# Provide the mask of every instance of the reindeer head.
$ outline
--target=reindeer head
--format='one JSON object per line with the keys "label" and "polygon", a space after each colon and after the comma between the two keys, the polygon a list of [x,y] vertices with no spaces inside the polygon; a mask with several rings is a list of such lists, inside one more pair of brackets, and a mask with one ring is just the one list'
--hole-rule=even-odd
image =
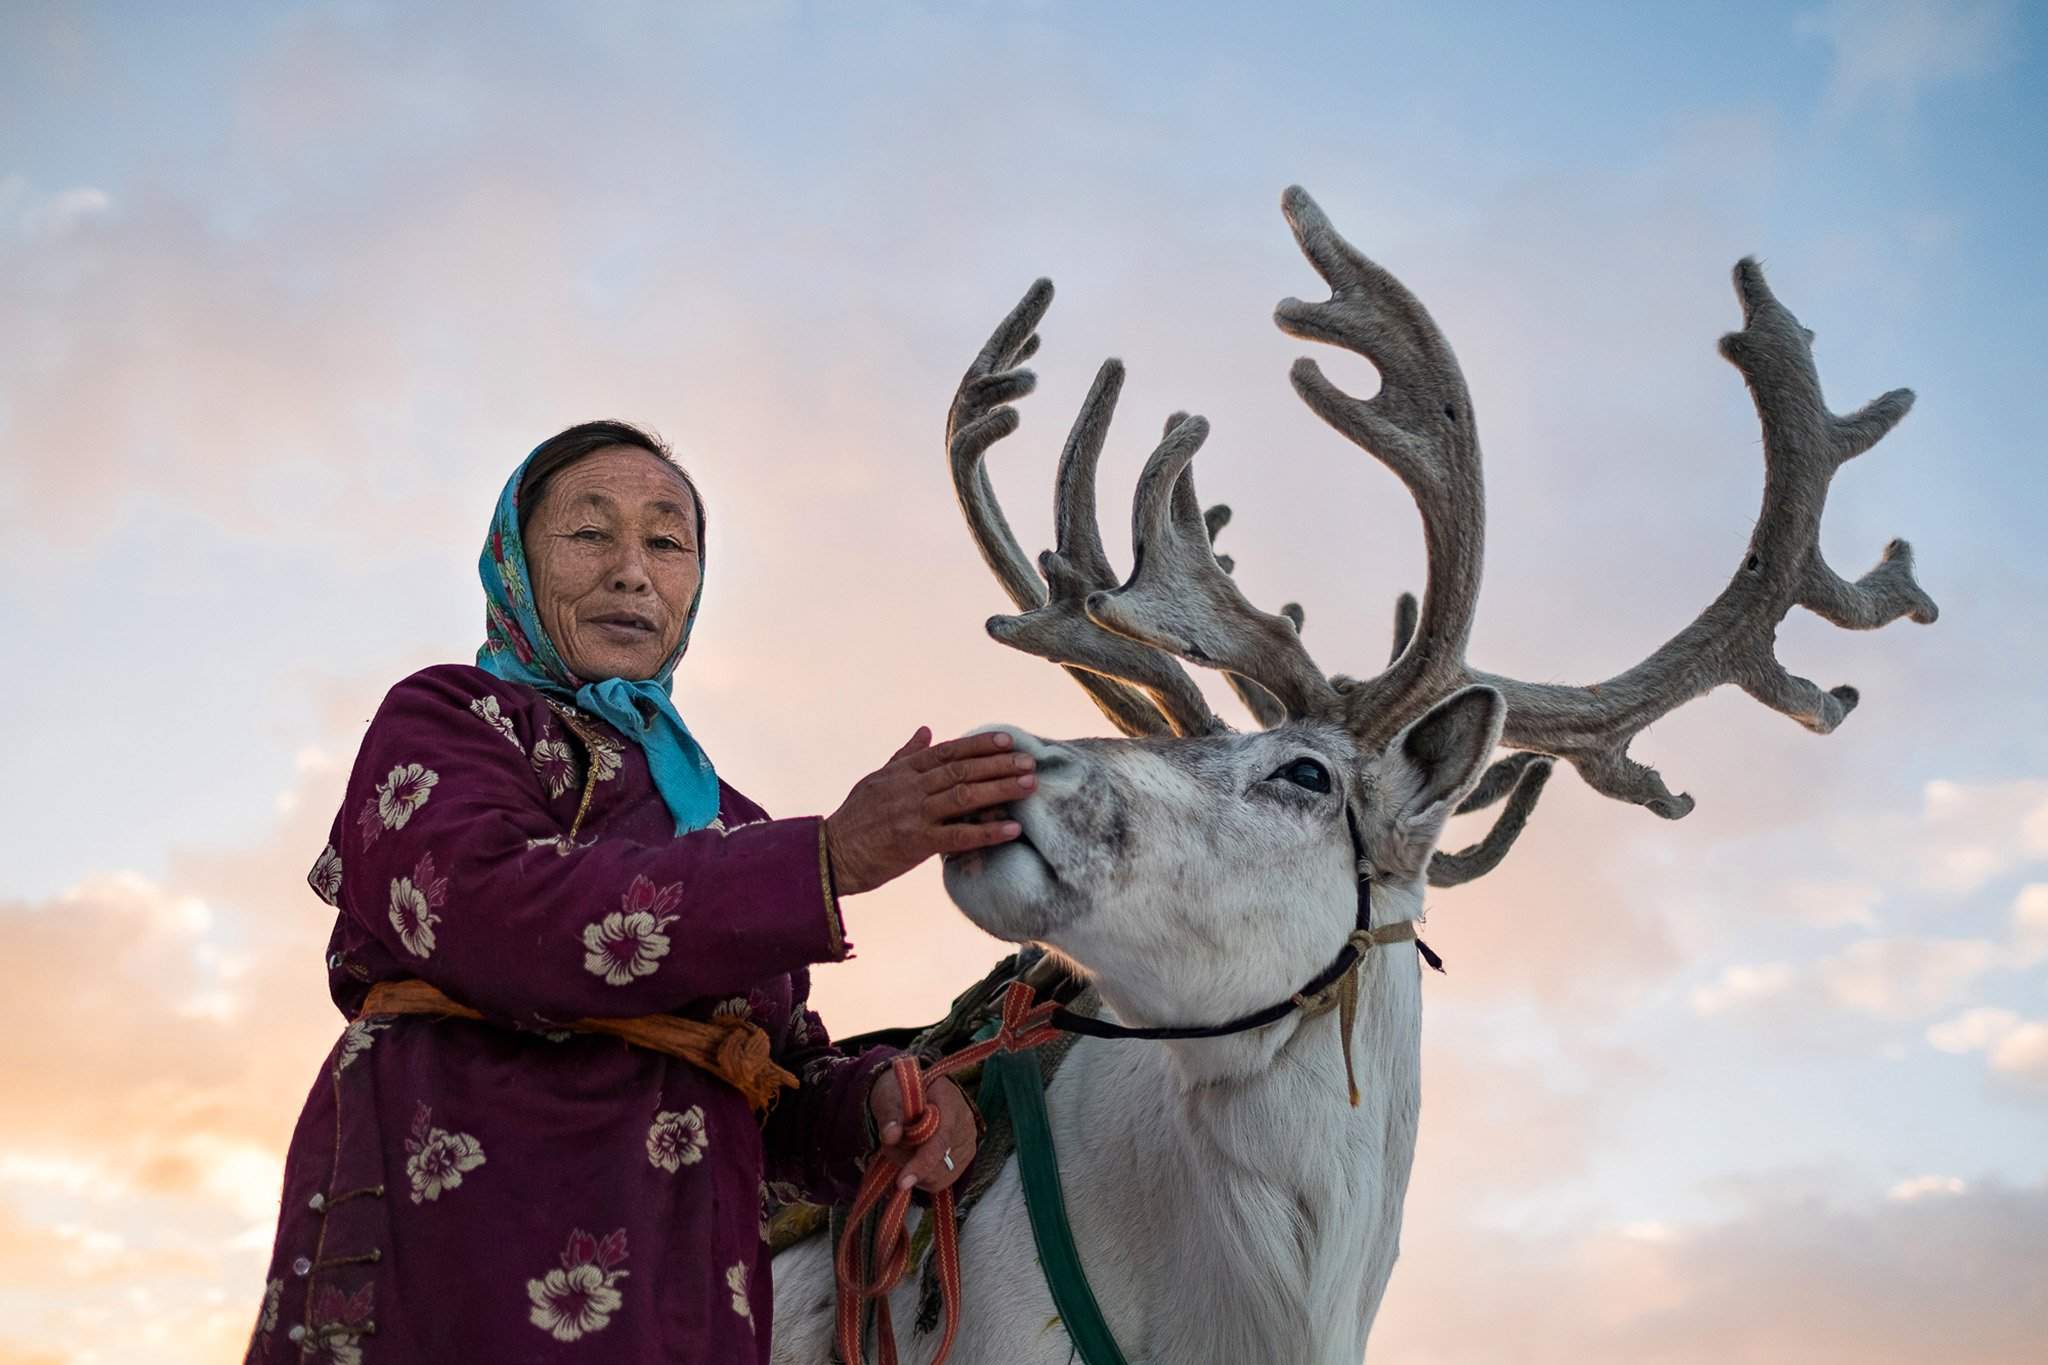
{"label": "reindeer head", "polygon": [[[1329,958],[1352,924],[1359,871],[1373,877],[1376,924],[1419,914],[1422,888],[1466,882],[1497,865],[1525,824],[1556,756],[1568,760],[1597,791],[1677,819],[1693,805],[1626,752],[1640,729],[1686,701],[1730,681],[1817,732],[1831,731],[1857,702],[1854,688],[1823,690],[1786,672],[1773,655],[1775,628],[1794,604],[1856,629],[1937,614],[1912,577],[1909,547],[1894,540],[1877,568],[1852,585],[1830,570],[1816,544],[1821,511],[1835,469],[1876,442],[1910,407],[1911,392],[1896,389],[1845,419],[1825,409],[1806,332],[1745,259],[1734,274],[1746,325],[1721,343],[1750,386],[1764,430],[1765,504],[1740,570],[1697,620],[1632,669],[1589,687],[1529,683],[1473,670],[1464,659],[1481,577],[1485,500],[1473,410],[1457,361],[1427,311],[1399,282],[1344,241],[1304,191],[1290,188],[1282,204],[1299,246],[1333,292],[1326,302],[1283,301],[1275,319],[1289,335],[1341,345],[1368,358],[1382,375],[1380,392],[1363,401],[1336,388],[1308,358],[1293,366],[1293,385],[1317,415],[1393,470],[1423,516],[1429,580],[1422,598],[1399,597],[1392,662],[1371,680],[1325,676],[1302,647],[1298,606],[1267,615],[1244,599],[1212,545],[1229,509],[1200,510],[1190,471],[1208,423],[1176,413],[1138,480],[1133,513],[1134,571],[1120,582],[1109,566],[1096,522],[1094,475],[1124,374],[1118,361],[1104,363],[1067,440],[1056,479],[1055,545],[1032,570],[993,495],[983,457],[1019,420],[1010,403],[1035,387],[1028,359],[1053,289],[1040,279],[990,339],[962,381],[948,420],[948,445],[956,491],[979,548],[1021,612],[988,621],[996,639],[1065,666],[1128,737],[1055,743],[1016,731],[1019,748],[1039,756],[1040,791],[1014,809],[1025,839],[948,863],[946,887],[968,917],[1000,938],[1049,942],[1094,969],[1120,1014],[1216,1021],[1284,995]],[[1265,729],[1240,735],[1217,718],[1175,657],[1218,669]],[[1455,854],[1434,850],[1448,816],[1506,799],[1503,814],[1483,841]],[[1517,751],[1487,767],[1497,742]]]}
{"label": "reindeer head", "polygon": [[1025,833],[1014,843],[947,859],[944,885],[967,917],[997,938],[1050,944],[1094,970],[1121,1018],[1137,1023],[1219,1022],[1284,999],[1328,963],[1354,927],[1361,854],[1374,878],[1374,922],[1416,917],[1426,868],[1446,818],[1479,777],[1499,732],[1503,707],[1493,689],[1471,686],[1433,708],[1378,755],[1362,756],[1350,731],[1308,718],[1258,732],[1169,739],[1048,741],[1009,726],[1019,751],[1037,757],[1038,791],[1010,809]]}

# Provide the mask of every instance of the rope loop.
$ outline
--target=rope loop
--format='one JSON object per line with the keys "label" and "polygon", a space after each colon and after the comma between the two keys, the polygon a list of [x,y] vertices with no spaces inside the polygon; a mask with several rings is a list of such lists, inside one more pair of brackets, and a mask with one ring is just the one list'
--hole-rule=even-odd
{"label": "rope loop", "polygon": [[[862,1329],[863,1306],[873,1301],[877,1333],[877,1365],[899,1365],[888,1296],[908,1270],[909,1238],[903,1225],[914,1191],[895,1187],[900,1169],[890,1160],[871,1160],[849,1215],[846,1232],[835,1252],[838,1348],[845,1365],[866,1365]],[[980,1063],[999,1051],[1025,1052],[1057,1037],[1060,1031],[1048,1023],[1058,1006],[1053,1000],[1034,1005],[1032,988],[1015,980],[1006,989],[997,1033],[926,1066],[910,1053],[891,1061],[904,1106],[902,1146],[914,1149],[937,1134],[941,1119],[931,1091],[936,1081]],[[943,1365],[957,1334],[960,1296],[959,1262],[953,1192],[950,1188],[933,1193],[928,1214],[944,1313],[944,1328],[932,1365]],[[873,1237],[874,1270],[870,1275],[860,1229],[871,1214],[877,1216]]]}

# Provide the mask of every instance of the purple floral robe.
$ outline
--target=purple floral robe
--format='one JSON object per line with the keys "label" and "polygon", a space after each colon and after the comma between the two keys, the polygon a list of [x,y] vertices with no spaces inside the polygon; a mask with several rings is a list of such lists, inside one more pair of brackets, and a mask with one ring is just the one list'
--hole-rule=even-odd
{"label": "purple floral robe", "polygon": [[[817,817],[774,821],[728,787],[714,827],[678,837],[639,750],[599,719],[468,666],[436,666],[393,688],[365,736],[333,834],[310,879],[338,913],[327,962],[331,995],[350,1022],[333,1047],[304,1105],[287,1160],[277,1241],[248,1361],[391,1365],[515,1365],[520,1362],[765,1362],[773,1299],[762,1218],[769,1190],[827,1200],[848,1198],[872,1145],[865,1097],[888,1051],[842,1056],[807,1005],[809,964],[847,955]],[[777,1060],[803,1081],[760,1120],[735,1090],[688,1063],[602,1036],[564,1032],[563,1020],[664,1011],[700,1018],[742,1011],[771,1034]],[[489,1021],[356,1014],[373,982],[424,978]]]}

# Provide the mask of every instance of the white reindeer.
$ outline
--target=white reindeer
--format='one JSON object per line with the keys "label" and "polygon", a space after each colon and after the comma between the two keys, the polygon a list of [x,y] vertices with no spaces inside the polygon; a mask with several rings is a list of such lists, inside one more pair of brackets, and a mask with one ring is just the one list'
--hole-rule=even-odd
{"label": "white reindeer", "polygon": [[[1287,999],[1331,963],[1353,930],[1362,873],[1375,926],[1418,919],[1426,886],[1464,882],[1494,867],[1522,827],[1555,755],[1605,794],[1677,819],[1693,805],[1625,752],[1644,725],[1726,682],[1825,734],[1857,703],[1853,688],[1822,690],[1775,661],[1774,628],[1794,604],[1853,629],[1936,617],[1899,540],[1853,585],[1828,568],[1816,543],[1823,502],[1835,468],[1871,446],[1907,412],[1912,394],[1898,389],[1845,418],[1824,408],[1807,333],[1746,259],[1734,272],[1745,325],[1720,343],[1751,388],[1764,434],[1765,502],[1740,570],[1700,617],[1634,668],[1592,687],[1535,684],[1473,671],[1463,659],[1480,581],[1484,497],[1472,407],[1453,353],[1418,300],[1341,238],[1298,187],[1282,203],[1300,248],[1333,291],[1327,302],[1283,301],[1275,318],[1286,333],[1353,349],[1378,367],[1383,387],[1368,401],[1341,392],[1306,358],[1292,368],[1294,388],[1326,422],[1392,469],[1412,493],[1426,528],[1427,592],[1398,606],[1394,662],[1374,679],[1325,678],[1301,647],[1298,608],[1268,616],[1245,601],[1211,546],[1225,509],[1202,516],[1188,471],[1207,424],[1177,415],[1142,473],[1134,502],[1134,573],[1119,585],[1099,542],[1092,484],[1122,372],[1106,362],[1069,437],[1057,478],[1057,547],[1033,574],[995,501],[981,460],[1015,418],[1051,285],[1036,283],[965,375],[948,423],[953,476],[977,543],[1022,613],[987,623],[996,639],[1065,665],[1130,739],[1054,742],[1011,731],[1038,760],[1039,790],[1013,809],[1024,838],[947,864],[946,890],[969,920],[1001,940],[1047,945],[1086,969],[1113,1019],[1144,1026],[1214,1024]],[[1356,1365],[1392,1271],[1418,1125],[1421,982],[1416,955],[1397,942],[1361,953],[1352,1036],[1359,1102],[1349,1102],[1341,1014],[1304,1011],[1234,1037],[1162,1042],[1078,1042],[1047,1095],[1073,1232],[1098,1300],[1130,1361]],[[962,1365],[1062,1365],[1074,1358],[1039,1267],[1013,1157],[960,1230],[965,1303],[952,1359]],[[815,1238],[776,1260],[775,1361],[817,1365],[831,1356],[833,1280],[829,1246]],[[1266,729],[1233,734],[1169,655],[1221,669]],[[1509,801],[1488,838],[1457,855],[1433,851],[1451,813]],[[938,1336],[913,1331],[915,1277],[893,1300],[904,1358],[928,1363]],[[1497,743],[1521,752],[1487,767]]]}

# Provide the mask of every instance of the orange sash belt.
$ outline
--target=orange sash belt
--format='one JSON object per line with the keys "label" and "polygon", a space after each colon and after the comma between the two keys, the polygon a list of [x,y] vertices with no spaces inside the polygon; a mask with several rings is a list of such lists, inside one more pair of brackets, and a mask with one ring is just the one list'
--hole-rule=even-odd
{"label": "orange sash belt", "polygon": [[[620,1038],[630,1044],[685,1060],[734,1087],[755,1111],[766,1111],[781,1089],[797,1087],[797,1079],[773,1061],[769,1034],[749,1020],[728,1016],[705,1022],[660,1013],[624,1018],[583,1018],[560,1026],[575,1032],[604,1034]],[[484,1021],[483,1014],[458,1002],[424,980],[410,979],[375,983],[357,1017],[386,1014],[442,1016]]]}

